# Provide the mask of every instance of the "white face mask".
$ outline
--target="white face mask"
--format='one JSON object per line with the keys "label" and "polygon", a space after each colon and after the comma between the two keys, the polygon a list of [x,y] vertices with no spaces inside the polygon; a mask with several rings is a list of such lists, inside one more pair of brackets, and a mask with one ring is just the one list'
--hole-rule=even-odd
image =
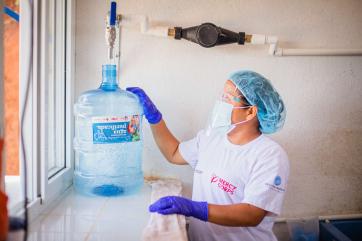
{"label": "white face mask", "polygon": [[246,122],[250,120],[247,120],[242,121],[232,124],[231,121],[232,112],[234,108],[243,109],[249,108],[253,106],[249,106],[235,107],[231,104],[227,103],[223,101],[217,100],[211,113],[211,115],[208,121],[207,127],[206,130],[206,134],[209,135],[210,134],[212,130],[217,130],[228,133],[230,131],[237,125],[238,125]]}

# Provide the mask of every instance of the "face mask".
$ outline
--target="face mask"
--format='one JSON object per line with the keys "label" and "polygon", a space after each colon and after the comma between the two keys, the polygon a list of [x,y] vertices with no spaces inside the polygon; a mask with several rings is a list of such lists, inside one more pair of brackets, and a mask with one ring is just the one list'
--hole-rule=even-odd
{"label": "face mask", "polygon": [[237,125],[238,125],[246,122],[250,120],[246,120],[236,123],[232,124],[231,121],[232,112],[234,108],[243,109],[250,108],[251,106],[234,107],[232,104],[227,103],[223,101],[217,100],[209,118],[208,123],[206,130],[206,134],[208,135],[210,134],[212,130],[216,130],[228,133],[233,128]]}

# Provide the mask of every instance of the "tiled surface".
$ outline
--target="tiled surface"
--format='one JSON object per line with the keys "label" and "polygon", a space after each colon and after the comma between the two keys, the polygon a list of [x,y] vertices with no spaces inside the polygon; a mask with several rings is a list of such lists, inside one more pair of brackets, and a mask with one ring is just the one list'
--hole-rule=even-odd
{"label": "tiled surface", "polygon": [[130,196],[110,198],[96,197],[88,197],[82,196],[71,190],[63,200],[49,212],[42,215],[33,222],[30,227],[30,236],[28,240],[33,241],[76,241],[80,240],[89,241],[116,241],[120,240],[131,241],[136,241],[141,240],[142,231],[147,224],[149,217],[148,206],[150,201],[151,189],[152,188],[145,183],[140,193]]}
{"label": "tiled surface", "polygon": [[[31,223],[29,241],[137,241],[141,240],[141,236],[144,228],[147,224],[150,216],[148,212],[148,207],[151,197],[151,188],[148,184],[144,184],[141,192],[135,195],[115,198],[89,197],[82,196],[72,190],[50,211],[45,213]],[[279,241],[290,241],[286,223],[278,223],[274,225],[274,231]]]}

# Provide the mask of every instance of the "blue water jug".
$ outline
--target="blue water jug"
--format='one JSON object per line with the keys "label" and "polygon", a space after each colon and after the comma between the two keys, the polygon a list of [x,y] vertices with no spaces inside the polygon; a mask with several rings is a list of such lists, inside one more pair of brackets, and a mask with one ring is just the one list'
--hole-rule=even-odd
{"label": "blue water jug", "polygon": [[75,121],[75,136],[74,140],[75,160],[74,186],[77,191],[83,194],[90,195],[113,196],[130,194],[137,192],[143,184],[142,159],[143,142],[142,131],[142,118],[143,112],[137,96],[118,87],[116,76],[116,65],[102,65],[102,82],[100,88],[86,92],[80,95],[74,107]]}

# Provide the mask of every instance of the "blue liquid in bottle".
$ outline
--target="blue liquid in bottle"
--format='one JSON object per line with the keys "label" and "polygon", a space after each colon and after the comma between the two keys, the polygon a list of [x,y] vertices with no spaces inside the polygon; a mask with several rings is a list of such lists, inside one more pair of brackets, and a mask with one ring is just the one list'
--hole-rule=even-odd
{"label": "blue liquid in bottle", "polygon": [[102,83],[99,89],[88,91],[80,95],[74,107],[75,121],[75,135],[74,139],[75,161],[74,186],[77,192],[87,195],[115,196],[131,194],[137,192],[143,184],[142,159],[143,142],[142,131],[142,118],[143,112],[137,96],[119,88],[116,79],[116,65],[102,65]]}

